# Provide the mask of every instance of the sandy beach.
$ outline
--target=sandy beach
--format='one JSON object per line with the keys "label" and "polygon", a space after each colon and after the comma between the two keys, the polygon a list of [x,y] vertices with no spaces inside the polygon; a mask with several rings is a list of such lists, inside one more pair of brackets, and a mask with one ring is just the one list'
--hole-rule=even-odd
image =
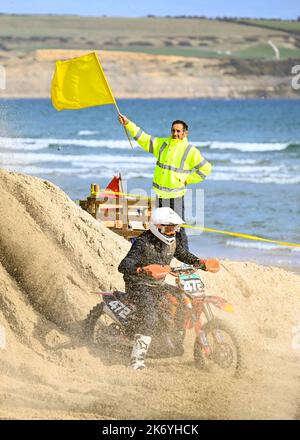
{"label": "sandy beach", "polygon": [[87,345],[81,338],[80,325],[90,309],[99,299],[92,291],[124,289],[122,278],[116,268],[129,248],[129,243],[104,227],[82,210],[61,190],[50,182],[23,174],[0,170],[0,239],[1,247],[0,270],[0,323],[6,331],[6,348],[0,350],[0,418],[9,419],[151,419],[299,419],[299,368],[300,350],[298,346],[300,293],[300,276],[281,269],[244,262],[221,261],[221,270],[218,274],[201,273],[209,293],[221,295],[233,303],[236,313],[220,315],[235,327],[241,339],[245,358],[245,370],[241,378],[235,379],[196,370],[192,357],[192,335],[187,335],[185,357],[173,359],[149,360],[149,368],[137,374],[122,364],[109,365],[95,348]]}

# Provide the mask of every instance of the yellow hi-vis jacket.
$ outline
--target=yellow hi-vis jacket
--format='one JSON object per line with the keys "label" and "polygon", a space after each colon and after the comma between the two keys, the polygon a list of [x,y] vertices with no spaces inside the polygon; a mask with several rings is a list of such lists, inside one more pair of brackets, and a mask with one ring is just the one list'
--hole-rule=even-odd
{"label": "yellow hi-vis jacket", "polygon": [[145,151],[152,153],[157,159],[153,182],[153,187],[158,197],[163,198],[174,198],[183,196],[186,192],[186,185],[193,184],[203,181],[211,172],[212,165],[204,158],[196,147],[188,143],[187,137],[181,140],[169,138],[160,138],[154,137],[146,133],[130,120],[126,125],[126,127],[131,135]]}

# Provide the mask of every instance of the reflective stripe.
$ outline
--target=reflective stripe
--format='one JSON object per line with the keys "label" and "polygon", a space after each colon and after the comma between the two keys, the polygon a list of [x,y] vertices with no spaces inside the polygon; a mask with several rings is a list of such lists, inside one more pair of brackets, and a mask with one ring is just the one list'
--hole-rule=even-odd
{"label": "reflective stripe", "polygon": [[190,151],[193,147],[193,145],[189,144],[188,145],[185,151],[181,161],[180,168],[181,169],[185,168],[184,167],[185,162],[188,155]]}
{"label": "reflective stripe", "polygon": [[190,174],[191,171],[189,170],[184,170],[180,168],[178,168],[168,165],[163,164],[158,161],[157,160],[156,165],[159,166],[161,168],[177,172],[185,173],[186,174]]}
{"label": "reflective stripe", "polygon": [[171,166],[172,165],[166,165],[160,162],[160,158],[164,149],[167,145],[165,142],[161,147],[159,153],[158,162],[155,164],[161,168],[169,170],[176,172],[182,172],[180,173],[190,174],[191,172],[191,170],[185,170],[184,167],[185,161],[193,145],[189,144],[185,150],[179,168]]}
{"label": "reflective stripe", "polygon": [[155,138],[152,136],[150,138],[149,152],[153,154],[154,149],[153,145],[154,141]]}
{"label": "reflective stripe", "polygon": [[143,131],[144,130],[140,129],[139,130],[135,136],[133,137],[136,141],[140,138],[143,133]]}
{"label": "reflective stripe", "polygon": [[197,166],[194,167],[194,169],[198,169],[202,167],[203,166],[209,162],[205,159],[204,160],[200,162]]}
{"label": "reflective stripe", "polygon": [[180,192],[185,189],[185,186],[179,187],[181,188],[172,189],[158,185],[157,183],[153,182],[153,187],[154,187],[160,190],[167,192]]}
{"label": "reflective stripe", "polygon": [[[207,176],[199,169],[208,163],[206,159],[202,158],[202,161],[192,169],[183,169],[186,164],[187,158],[192,148],[196,148],[192,144],[188,144],[184,150],[180,164],[179,168],[174,166],[165,164],[161,162],[161,158],[164,151],[168,146],[167,142],[164,142],[161,146],[159,150],[158,157],[156,164],[157,167],[174,172],[190,175],[192,173],[196,173],[204,180]],[[165,175],[158,170],[155,179],[161,182],[169,185],[174,188],[162,186],[155,182],[152,183],[154,188],[167,193],[177,193],[173,197],[181,194],[186,191],[186,185],[175,188],[174,187],[177,183],[182,184],[182,182],[172,183],[167,179],[162,176]],[[170,178],[172,182],[171,174]]]}
{"label": "reflective stripe", "polygon": [[161,145],[158,156],[158,161],[160,161],[160,158],[164,149],[167,147],[167,143],[165,142]]}
{"label": "reflective stripe", "polygon": [[198,170],[199,171],[196,171],[197,174],[204,179],[207,177],[205,174]]}

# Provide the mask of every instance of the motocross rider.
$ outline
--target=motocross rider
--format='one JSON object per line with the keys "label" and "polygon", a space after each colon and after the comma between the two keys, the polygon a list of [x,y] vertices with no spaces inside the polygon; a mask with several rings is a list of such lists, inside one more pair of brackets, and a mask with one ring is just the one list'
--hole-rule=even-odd
{"label": "motocross rider", "polygon": [[[125,283],[125,290],[137,308],[138,321],[131,357],[131,367],[136,370],[145,368],[145,357],[151,342],[152,337],[158,318],[157,312],[160,301],[164,298],[166,293],[170,293],[179,299],[178,290],[175,286],[163,284],[166,276],[170,271],[171,260],[175,257],[182,262],[196,266],[203,270],[214,272],[219,271],[219,262],[215,260],[206,260],[200,259],[185,249],[176,235],[180,230],[180,225],[184,223],[181,217],[169,207],[163,207],[153,210],[149,225],[150,229],[144,232],[136,239],[128,253],[117,268],[123,275]],[[181,313],[180,321],[185,316]],[[183,310],[183,302],[180,303]]]}

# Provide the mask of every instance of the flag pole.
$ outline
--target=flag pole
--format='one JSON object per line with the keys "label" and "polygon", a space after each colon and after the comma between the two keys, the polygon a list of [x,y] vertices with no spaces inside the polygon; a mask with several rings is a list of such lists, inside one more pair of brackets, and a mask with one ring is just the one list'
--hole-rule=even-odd
{"label": "flag pole", "polygon": [[[96,52],[94,52],[98,63],[98,65],[102,73],[109,91],[113,99],[115,107],[119,115],[121,114],[118,106],[111,89],[101,65]],[[133,146],[127,130],[125,126],[123,125],[125,132],[131,147],[133,150]]]}
{"label": "flag pole", "polygon": [[[133,146],[127,130],[124,124],[123,127],[124,129],[130,144],[132,149],[133,149]],[[116,109],[118,113],[119,116],[121,114],[117,104],[115,100],[115,99],[114,97],[114,102]]]}

